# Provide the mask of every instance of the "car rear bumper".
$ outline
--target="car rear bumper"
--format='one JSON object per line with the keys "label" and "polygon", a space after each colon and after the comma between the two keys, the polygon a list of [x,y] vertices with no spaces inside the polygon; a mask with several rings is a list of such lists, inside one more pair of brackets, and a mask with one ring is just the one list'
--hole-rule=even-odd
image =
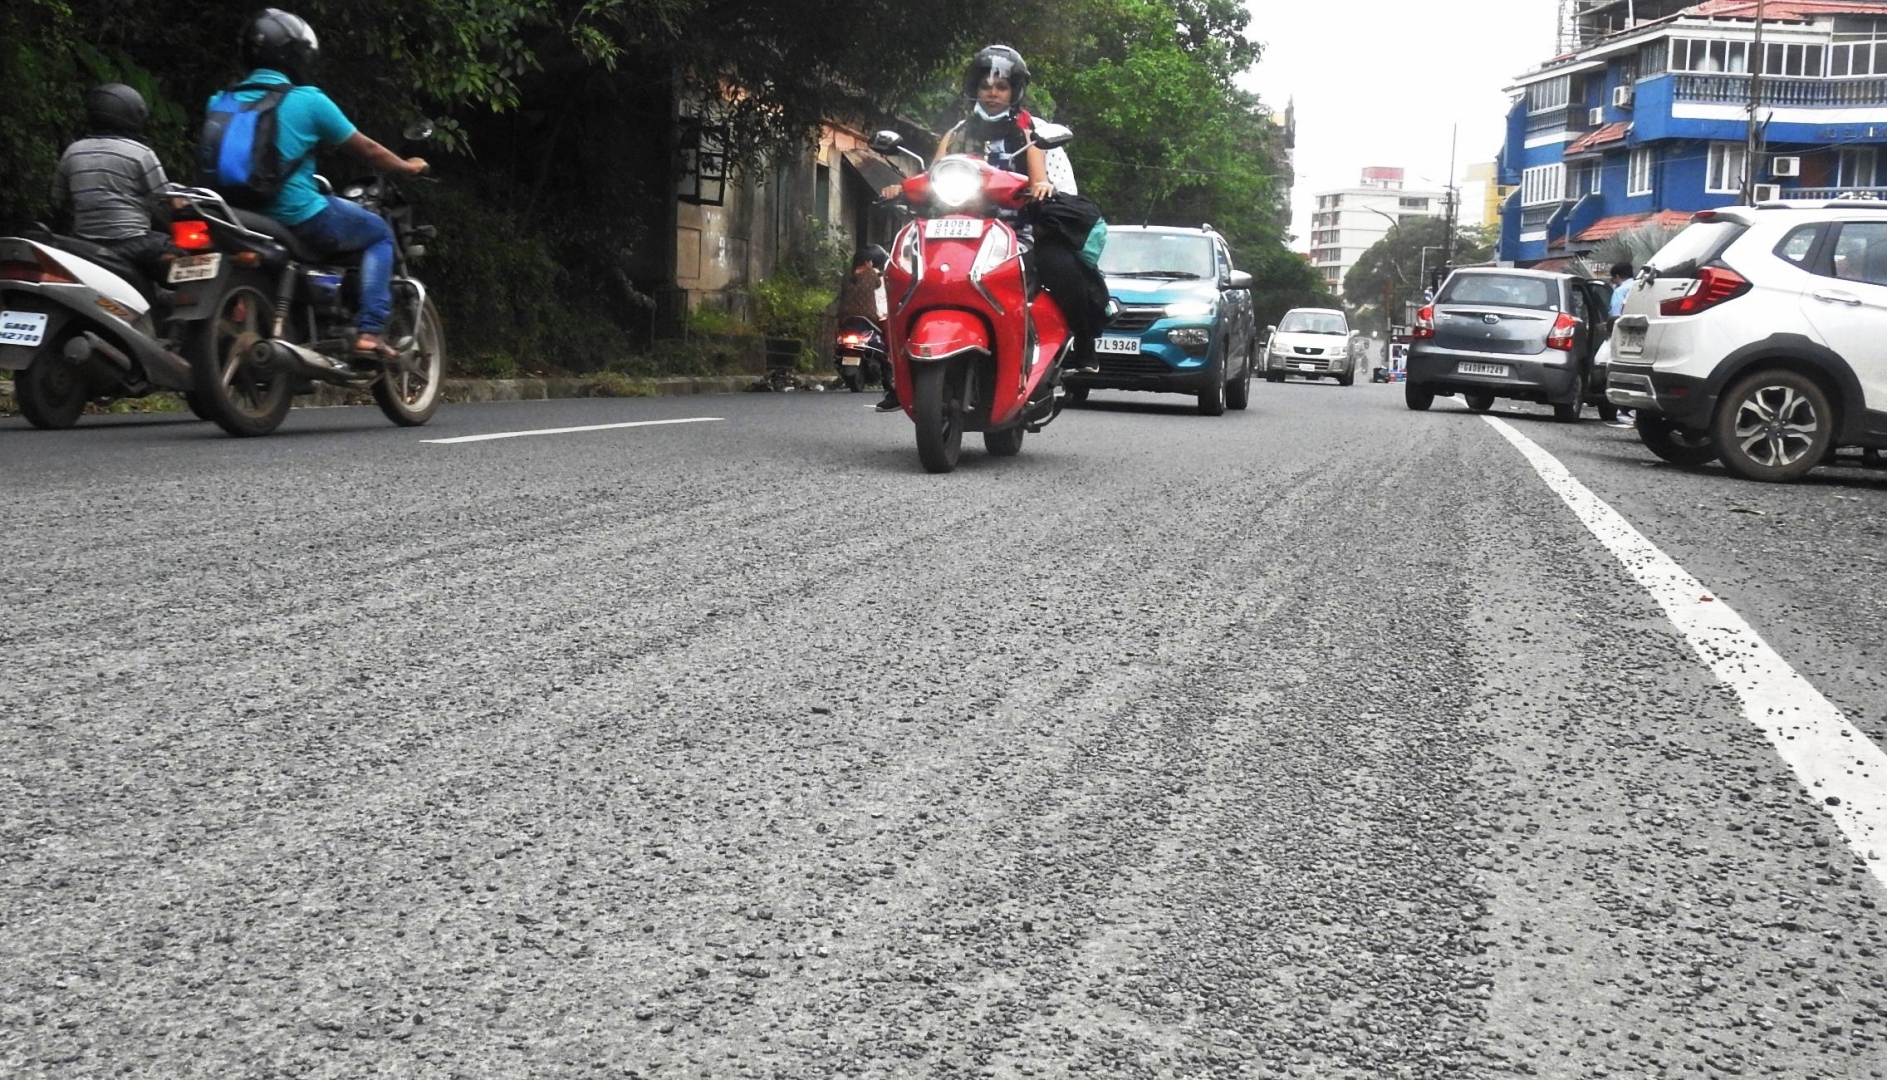
{"label": "car rear bumper", "polygon": [[1664,414],[1681,426],[1700,430],[1708,424],[1715,398],[1701,378],[1657,371],[1652,365],[1628,363],[1615,357],[1609,370],[1606,392],[1607,400],[1616,406]]}
{"label": "car rear bumper", "polygon": [[[1435,393],[1470,393],[1568,404],[1575,390],[1576,369],[1568,362],[1547,363],[1538,355],[1514,355],[1470,352],[1412,346],[1407,363],[1407,380]],[[1507,369],[1507,375],[1468,374],[1459,369],[1464,364],[1498,365]]]}

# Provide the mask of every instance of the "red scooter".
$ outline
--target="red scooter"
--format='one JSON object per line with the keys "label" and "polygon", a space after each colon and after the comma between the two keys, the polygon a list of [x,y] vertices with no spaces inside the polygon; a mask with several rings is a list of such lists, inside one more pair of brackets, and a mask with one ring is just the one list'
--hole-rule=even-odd
{"label": "red scooter", "polygon": [[[1026,433],[1039,431],[1061,411],[1060,370],[1071,344],[1070,330],[1052,298],[1027,282],[1016,231],[997,216],[1000,209],[1018,210],[1029,201],[1029,179],[969,156],[949,155],[903,183],[903,196],[921,216],[904,227],[895,241],[885,281],[891,311],[886,323],[887,348],[899,402],[915,423],[919,457],[926,471],[943,474],[956,468],[965,431],[982,431],[987,452],[1000,458],[1019,454]],[[1073,135],[1065,129],[1042,123],[1035,140],[1046,149],[1065,144]],[[875,134],[871,145],[880,151],[904,150],[895,131]]]}

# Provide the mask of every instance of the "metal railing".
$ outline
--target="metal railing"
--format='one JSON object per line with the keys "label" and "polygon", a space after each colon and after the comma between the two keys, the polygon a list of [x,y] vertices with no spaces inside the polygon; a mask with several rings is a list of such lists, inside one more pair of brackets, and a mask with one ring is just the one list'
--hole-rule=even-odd
{"label": "metal railing", "polygon": [[1846,200],[1873,201],[1887,201],[1887,187],[1804,187],[1782,190],[1781,197],[1786,200],[1821,201]]}
{"label": "metal railing", "polygon": [[[1887,78],[1832,79],[1765,76],[1760,86],[1761,104],[1774,107],[1833,107],[1863,105],[1887,105]],[[1680,102],[1745,105],[1749,102],[1749,75],[1678,73],[1672,76],[1674,100]]]}

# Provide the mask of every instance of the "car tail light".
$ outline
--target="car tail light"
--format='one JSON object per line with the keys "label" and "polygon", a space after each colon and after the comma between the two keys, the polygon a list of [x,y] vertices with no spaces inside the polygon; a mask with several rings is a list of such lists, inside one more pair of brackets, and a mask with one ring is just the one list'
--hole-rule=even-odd
{"label": "car tail light", "polygon": [[1695,314],[1742,295],[1751,289],[1751,282],[1726,267],[1707,266],[1699,269],[1698,276],[1681,295],[1660,302],[1660,314],[1666,316],[1681,316]]}
{"label": "car tail light", "polygon": [[1434,305],[1428,305],[1418,310],[1413,328],[1410,336],[1417,339],[1427,339],[1435,337],[1434,322]]}
{"label": "car tail light", "polygon": [[209,249],[213,244],[208,223],[200,220],[179,220],[171,223],[172,244],[179,249],[189,251],[199,251]]}
{"label": "car tail light", "polygon": [[39,284],[79,284],[78,280],[63,266],[42,251],[34,250],[34,261],[10,260],[0,263],[0,280],[8,280]]}
{"label": "car tail light", "polygon": [[1561,312],[1557,317],[1545,343],[1547,348],[1563,351],[1571,351],[1574,345],[1578,320],[1569,313]]}

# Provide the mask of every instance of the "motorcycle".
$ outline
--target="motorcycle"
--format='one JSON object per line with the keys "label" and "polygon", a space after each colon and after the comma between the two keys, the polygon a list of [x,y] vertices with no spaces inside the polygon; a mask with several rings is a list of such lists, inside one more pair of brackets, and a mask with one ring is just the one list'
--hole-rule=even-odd
{"label": "motorcycle", "polygon": [[[1051,296],[1034,288],[1024,265],[1024,245],[999,212],[1019,210],[1029,202],[1029,179],[966,155],[947,155],[931,166],[905,147],[896,131],[881,131],[870,140],[874,150],[904,152],[926,169],[902,184],[903,198],[922,215],[899,231],[885,276],[892,311],[885,328],[893,380],[900,403],[914,422],[920,461],[929,473],[946,473],[956,468],[965,431],[980,431],[989,455],[1005,458],[1020,453],[1026,433],[1038,432],[1059,414],[1063,401],[1060,373],[1073,341],[1067,323]],[[1073,139],[1067,128],[1041,122],[1034,138],[1045,149],[1061,147]]]}
{"label": "motorcycle", "polygon": [[835,363],[844,384],[854,393],[861,392],[866,386],[883,381],[885,373],[885,341],[883,331],[877,323],[861,316],[849,316],[840,320],[835,347]]}
{"label": "motorcycle", "polygon": [[190,363],[172,351],[160,330],[168,292],[109,247],[40,230],[25,235],[0,237],[0,369],[14,371],[14,391],[21,413],[38,429],[55,430],[73,427],[88,403],[140,397],[163,389],[183,393],[196,411]]}
{"label": "motorcycle", "polygon": [[[384,414],[398,426],[426,424],[439,405],[445,358],[442,324],[422,282],[410,274],[408,262],[425,254],[424,241],[437,235],[433,226],[413,224],[411,206],[388,176],[377,176],[343,186],[338,196],[381,215],[395,236],[391,315],[383,339],[399,353],[394,357],[361,357],[351,353],[360,277],[357,259],[341,260],[312,250],[284,226],[266,216],[230,206],[216,191],[200,188],[174,189],[167,194],[186,205],[173,223],[173,245],[187,253],[172,266],[170,281],[195,282],[191,314],[201,319],[184,342],[193,371],[195,396],[217,424],[236,437],[271,433],[287,415],[293,396],[316,381],[369,391]],[[407,135],[416,141],[430,134],[429,126]]]}

